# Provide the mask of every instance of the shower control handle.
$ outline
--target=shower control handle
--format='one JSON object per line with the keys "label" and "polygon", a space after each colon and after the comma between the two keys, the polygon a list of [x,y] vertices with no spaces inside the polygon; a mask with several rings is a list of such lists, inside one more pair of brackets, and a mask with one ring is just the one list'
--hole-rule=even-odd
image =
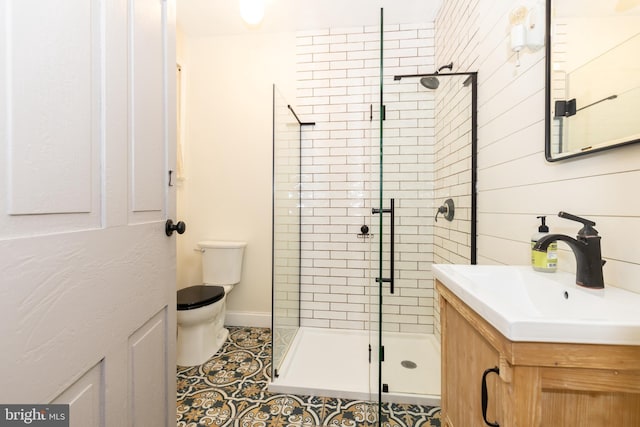
{"label": "shower control handle", "polygon": [[395,289],[394,287],[395,265],[395,199],[391,198],[390,201],[390,209],[381,209],[373,208],[372,211],[373,214],[379,214],[390,213],[390,278],[383,278],[381,277],[375,279],[377,283],[390,283],[390,293],[394,294]]}
{"label": "shower control handle", "polygon": [[455,209],[454,203],[452,199],[451,198],[447,199],[446,199],[444,203],[438,209],[435,216],[435,222],[437,222],[437,219],[439,214],[443,214],[444,218],[449,221],[452,221],[454,217]]}

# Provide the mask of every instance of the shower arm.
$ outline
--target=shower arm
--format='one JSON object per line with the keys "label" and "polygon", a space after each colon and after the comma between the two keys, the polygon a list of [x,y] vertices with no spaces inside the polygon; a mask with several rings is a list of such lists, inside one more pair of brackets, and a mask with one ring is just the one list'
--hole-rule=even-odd
{"label": "shower arm", "polygon": [[394,75],[394,80],[400,80],[404,78],[427,77],[450,76],[469,76],[475,74],[474,72],[456,72],[454,73],[446,73],[442,74],[438,73],[418,74],[402,75]]}

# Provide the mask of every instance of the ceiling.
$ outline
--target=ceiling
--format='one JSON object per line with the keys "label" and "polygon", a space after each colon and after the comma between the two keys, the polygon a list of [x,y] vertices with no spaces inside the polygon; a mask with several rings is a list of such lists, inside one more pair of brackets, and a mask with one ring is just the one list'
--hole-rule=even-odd
{"label": "ceiling", "polygon": [[384,16],[385,24],[404,23],[421,23],[434,21],[437,12],[443,0],[266,0],[266,10],[264,20],[259,26],[251,28],[240,19],[238,0],[177,0],[177,24],[183,33],[190,36],[209,36],[239,34],[253,32],[280,32],[337,27],[347,27],[367,25],[378,25],[380,21],[380,9],[384,7]]}

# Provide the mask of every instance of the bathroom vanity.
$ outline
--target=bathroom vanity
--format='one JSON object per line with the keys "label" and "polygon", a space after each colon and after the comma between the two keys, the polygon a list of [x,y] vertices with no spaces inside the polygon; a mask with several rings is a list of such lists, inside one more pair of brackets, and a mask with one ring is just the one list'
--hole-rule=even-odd
{"label": "bathroom vanity", "polygon": [[[433,267],[440,299],[442,344],[442,423],[448,427],[501,426],[555,426],[570,427],[601,426],[640,426],[640,316],[634,315],[633,303],[640,300],[640,295],[615,289],[608,293],[586,294],[570,283],[570,275],[560,276],[565,282],[554,283],[542,273],[527,273],[524,267],[486,266],[442,266]],[[603,310],[596,310],[589,319],[585,314],[591,307],[584,304],[602,305]],[[608,321],[607,304],[621,315]],[[618,298],[630,298],[628,311]],[[636,316],[635,324],[624,316]],[[499,282],[498,286],[491,286],[491,280]],[[586,329],[583,334],[574,328]],[[616,343],[598,343],[608,340]]]}

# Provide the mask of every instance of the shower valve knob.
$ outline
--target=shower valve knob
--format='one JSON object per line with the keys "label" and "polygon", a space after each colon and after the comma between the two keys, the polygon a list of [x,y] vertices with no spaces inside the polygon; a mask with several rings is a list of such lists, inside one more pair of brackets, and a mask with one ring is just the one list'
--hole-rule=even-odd
{"label": "shower valve knob", "polygon": [[365,224],[360,227],[360,233],[358,234],[357,235],[358,238],[370,238],[374,236],[371,234],[370,233],[370,229],[368,225]]}
{"label": "shower valve knob", "polygon": [[435,222],[437,222],[437,219],[439,214],[443,214],[444,218],[449,221],[452,221],[454,217],[455,207],[454,208],[454,203],[452,199],[449,199],[445,200],[444,204],[438,208],[435,217]]}

